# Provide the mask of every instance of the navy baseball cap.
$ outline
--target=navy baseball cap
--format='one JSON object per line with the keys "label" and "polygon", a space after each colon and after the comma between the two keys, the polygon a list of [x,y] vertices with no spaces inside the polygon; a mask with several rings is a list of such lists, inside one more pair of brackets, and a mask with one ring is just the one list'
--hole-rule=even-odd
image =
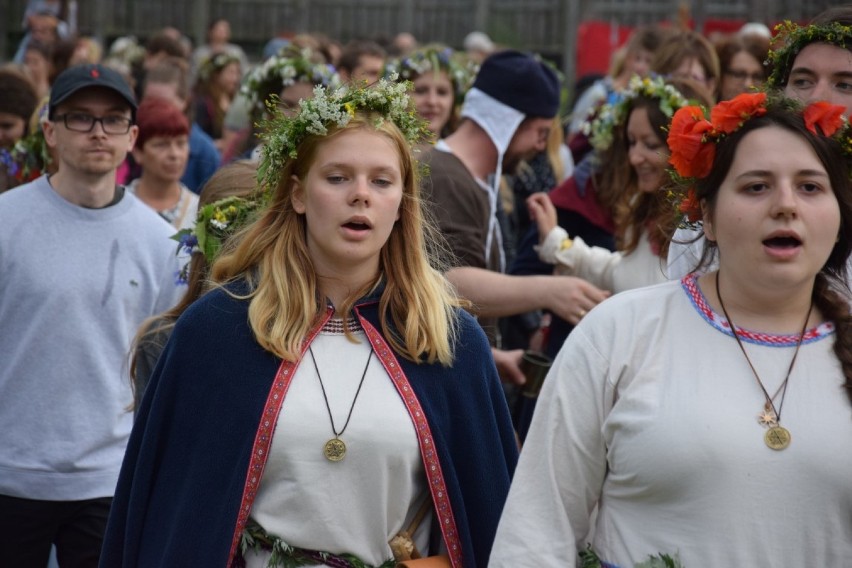
{"label": "navy baseball cap", "polygon": [[115,70],[99,64],[83,64],[70,67],[58,75],[51,88],[48,109],[48,116],[53,116],[54,108],[83,88],[98,87],[105,88],[113,91],[125,100],[129,106],[135,121],[137,104],[134,94],[126,80]]}

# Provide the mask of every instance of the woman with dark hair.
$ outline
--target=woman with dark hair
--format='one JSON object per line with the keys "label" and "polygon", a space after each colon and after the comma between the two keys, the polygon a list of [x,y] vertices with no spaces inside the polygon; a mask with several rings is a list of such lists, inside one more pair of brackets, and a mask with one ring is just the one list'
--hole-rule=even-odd
{"label": "woman with dark hair", "polygon": [[[563,274],[581,277],[603,289],[615,292],[665,281],[662,259],[679,220],[664,190],[668,180],[666,165],[668,150],[664,132],[674,111],[694,99],[709,105],[709,96],[700,84],[685,79],[641,78],[634,77],[618,103],[603,106],[587,130],[596,153],[586,158],[593,161],[594,175],[586,175],[581,186],[576,183],[585,168],[581,168],[574,178],[547,193],[532,194],[527,203],[537,231],[528,234],[519,257],[529,270],[532,266],[530,250],[536,248],[542,269]],[[564,322],[555,319],[551,324],[546,352],[555,355],[570,329]],[[585,316],[585,309],[576,315]]]}
{"label": "woman with dark hair", "polygon": [[852,485],[847,474],[852,468],[852,417],[852,322],[845,264],[852,248],[852,164],[848,144],[851,129],[841,116],[844,108],[824,103],[802,104],[761,94],[742,94],[713,108],[708,121],[700,107],[686,106],[675,113],[668,138],[683,211],[692,220],[702,219],[708,247],[717,249],[718,270],[616,295],[595,308],[570,335],[547,377],[501,521],[491,567],[575,566],[578,557],[630,567],[656,554],[686,566],[840,566],[852,558]]}
{"label": "woman with dark hair", "polygon": [[655,53],[651,63],[651,72],[665,76],[690,79],[700,83],[711,93],[715,95],[719,86],[720,76],[720,63],[713,45],[700,33],[690,30],[684,30],[667,35]]}
{"label": "woman with dark hair", "polygon": [[27,77],[14,65],[0,67],[0,100],[5,101],[0,111],[0,193],[18,185],[24,177],[21,163],[25,158],[25,151],[17,142],[28,139],[29,123],[38,103],[38,98],[34,87]]}
{"label": "woman with dark hair", "polygon": [[703,98],[702,103],[709,104],[709,100],[701,87],[693,81],[673,79],[668,82],[658,77],[654,79],[635,79],[619,103],[603,108],[591,126],[591,141],[603,154],[601,178],[610,197],[613,214],[617,252],[587,246],[581,238],[572,239],[565,230],[557,226],[557,213],[549,194],[534,194],[528,200],[531,215],[537,223],[540,242],[539,255],[543,261],[557,264],[557,272],[581,277],[604,289],[616,292],[664,281],[666,277],[663,264],[669,240],[675,231],[679,218],[664,190],[668,184],[667,166],[668,150],[665,134],[672,113],[692,100]]}
{"label": "woman with dark hair", "polygon": [[[765,85],[766,90],[781,89],[786,96],[805,102],[825,101],[845,107],[847,115],[852,106],[852,91],[849,78],[852,74],[852,3],[828,9],[815,17],[809,25],[800,25],[787,21],[777,26],[773,46],[768,57],[770,70]],[[703,245],[703,235],[695,228],[680,227],[676,234],[669,251],[668,272],[670,278],[677,279],[695,270]]]}
{"label": "woman with dark hair", "polygon": [[215,141],[220,152],[224,149],[222,140],[223,134],[224,118],[239,89],[242,73],[239,57],[227,52],[220,52],[214,54],[208,59],[201,63],[195,88],[193,107],[193,116],[200,127]]}
{"label": "woman with dark hair", "polygon": [[38,96],[32,83],[23,73],[18,71],[14,66],[0,67],[0,97],[3,101],[3,105],[0,109],[0,149],[11,150],[17,141],[25,137],[28,133],[28,124],[39,100]]}
{"label": "woman with dark hair", "polygon": [[726,38],[715,45],[719,60],[721,72],[717,96],[718,100],[728,100],[741,93],[752,91],[762,86],[766,78],[767,70],[764,64],[769,51],[769,39],[753,34],[744,36],[736,35]]}

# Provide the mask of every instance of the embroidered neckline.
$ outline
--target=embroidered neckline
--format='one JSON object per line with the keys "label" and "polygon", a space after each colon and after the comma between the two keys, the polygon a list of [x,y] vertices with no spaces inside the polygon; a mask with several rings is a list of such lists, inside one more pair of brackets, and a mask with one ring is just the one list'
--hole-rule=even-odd
{"label": "embroidered neckline", "polygon": [[[345,335],[344,322],[343,318],[330,318],[323,326],[320,333],[328,335]],[[364,331],[357,317],[350,317],[348,321],[348,328],[351,334],[363,334]]]}
{"label": "embroidered neckline", "polygon": [[[690,301],[701,317],[719,331],[733,338],[733,333],[729,322],[724,316],[713,311],[697,283],[698,275],[690,274],[681,279],[681,284]],[[799,334],[787,334],[783,335],[752,331],[737,326],[737,336],[742,340],[754,344],[779,347],[795,347],[799,340]],[[812,343],[830,335],[835,332],[835,326],[833,322],[828,321],[806,330],[802,339],[802,344]]]}

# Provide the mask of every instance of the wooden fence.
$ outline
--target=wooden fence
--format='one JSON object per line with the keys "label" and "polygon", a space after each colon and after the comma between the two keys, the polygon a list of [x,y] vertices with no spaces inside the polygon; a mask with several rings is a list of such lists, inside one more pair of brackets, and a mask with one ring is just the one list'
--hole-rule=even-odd
{"label": "wooden fence", "polygon": [[[266,41],[280,32],[321,32],[342,42],[357,37],[391,37],[400,31],[410,31],[422,42],[438,41],[457,47],[471,30],[484,30],[498,43],[540,52],[560,64],[569,79],[574,76],[577,49],[576,40],[578,27],[583,21],[598,20],[619,25],[631,25],[674,20],[686,12],[697,29],[714,20],[758,21],[772,23],[785,19],[804,21],[836,2],[825,0],[440,0],[77,0],[79,29],[110,41],[118,36],[129,35],[144,38],[164,26],[176,26],[197,42],[203,40],[207,23],[211,17],[224,17],[230,20],[234,41],[243,45],[251,56],[257,56]],[[11,53],[21,36],[20,23],[26,0],[0,0],[0,56]]]}

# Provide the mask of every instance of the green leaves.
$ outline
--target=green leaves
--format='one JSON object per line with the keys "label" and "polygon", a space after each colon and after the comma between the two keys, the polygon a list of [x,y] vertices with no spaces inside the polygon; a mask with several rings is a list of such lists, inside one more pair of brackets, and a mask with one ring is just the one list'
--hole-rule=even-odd
{"label": "green leaves", "polygon": [[258,553],[262,551],[270,552],[270,557],[266,564],[267,568],[298,568],[317,564],[319,560],[333,559],[337,561],[334,565],[339,566],[341,561],[348,563],[349,568],[395,568],[396,560],[388,560],[375,567],[350,554],[333,555],[327,552],[303,550],[292,546],[286,543],[279,537],[269,534],[260,526],[250,521],[242,533],[240,540],[240,552],[244,558],[251,551]]}
{"label": "green leaves", "polygon": [[299,145],[310,135],[325,136],[329,129],[345,127],[358,111],[374,112],[393,122],[409,143],[413,145],[429,136],[427,125],[416,113],[408,93],[411,88],[411,82],[395,83],[396,77],[392,77],[390,81],[381,78],[376,84],[341,88],[336,90],[320,86],[315,87],[313,99],[301,100],[298,113],[294,116],[288,116],[279,108],[274,99],[267,102],[271,117],[261,124],[264,132],[262,156],[258,170],[258,181],[265,192],[270,193],[276,188],[282,170],[287,160],[296,158]]}
{"label": "green leaves", "polygon": [[[663,553],[656,555],[652,555],[645,561],[634,565],[633,568],[684,568],[677,555],[671,556]],[[580,552],[578,568],[620,568],[612,564],[602,561],[591,547],[591,545],[587,545],[586,550]]]}

